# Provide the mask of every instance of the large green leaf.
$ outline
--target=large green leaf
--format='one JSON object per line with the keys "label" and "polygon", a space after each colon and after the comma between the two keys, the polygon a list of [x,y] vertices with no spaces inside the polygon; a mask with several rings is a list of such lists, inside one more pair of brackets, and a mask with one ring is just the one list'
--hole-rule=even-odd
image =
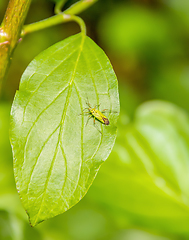
{"label": "large green leaf", "polygon": [[[119,105],[117,81],[115,74],[108,59],[102,50],[89,38],[82,34],[78,34],[54,45],[42,53],[31,62],[22,77],[19,90],[16,94],[12,107],[11,134],[11,141],[13,150],[15,178],[20,197],[29,217],[32,227],[44,220],[52,217],[65,211],[77,203],[86,193],[101,165],[109,155],[114,144],[116,133],[116,124],[119,112]],[[83,109],[87,107],[87,98],[92,106],[100,104],[100,109],[110,109],[107,115],[111,125],[105,126],[96,120],[96,126],[100,131],[95,128],[91,119],[86,127],[86,124],[88,116],[80,115]]]}
{"label": "large green leaf", "polygon": [[171,103],[160,101],[151,101],[140,106],[137,111],[134,121],[129,124],[125,123],[125,115],[120,116],[121,121],[115,146],[109,159],[103,166],[87,196],[95,201],[103,203],[110,211],[123,227],[128,226],[129,223],[137,227],[179,235],[179,240],[181,235],[185,235],[189,236],[189,143],[189,119],[188,114],[181,109]]}

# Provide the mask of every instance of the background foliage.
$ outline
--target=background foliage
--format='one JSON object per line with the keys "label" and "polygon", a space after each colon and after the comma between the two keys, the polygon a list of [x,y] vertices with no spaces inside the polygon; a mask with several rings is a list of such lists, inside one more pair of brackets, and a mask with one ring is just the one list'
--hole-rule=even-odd
{"label": "background foliage", "polygon": [[[37,54],[51,45],[79,31],[78,27],[74,22],[55,27],[28,35],[17,47],[4,91],[0,112],[0,218],[0,239],[20,239],[47,239],[98,240],[103,239],[120,240],[153,239],[157,240],[168,239],[189,239],[189,192],[188,183],[189,135],[188,122],[189,70],[188,66],[189,58],[188,42],[189,38],[189,4],[184,0],[177,1],[151,0],[132,0],[128,1],[104,0],[98,2],[81,14],[87,25],[88,34],[97,44],[101,46],[109,57],[119,80],[121,108],[121,115],[118,128],[118,135],[113,152],[102,167],[96,179],[84,199],[66,213],[41,224],[35,228],[30,228],[16,191],[13,177],[11,149],[8,138],[9,116],[10,106],[19,83],[20,78],[24,70],[29,63]],[[34,22],[53,15],[53,1],[36,0],[32,3],[26,23]],[[1,21],[8,1],[4,0],[0,2],[0,13]],[[68,1],[68,6],[75,1]],[[150,101],[157,99],[162,101]]]}

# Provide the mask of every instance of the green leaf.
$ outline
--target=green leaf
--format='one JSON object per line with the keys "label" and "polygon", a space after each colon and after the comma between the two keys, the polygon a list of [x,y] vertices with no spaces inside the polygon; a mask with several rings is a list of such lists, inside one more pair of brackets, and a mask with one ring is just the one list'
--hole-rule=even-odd
{"label": "green leaf", "polygon": [[[56,215],[64,212],[77,203],[86,193],[89,187],[92,183],[98,171],[100,166],[106,159],[110,153],[115,141],[116,133],[116,124],[119,113],[119,103],[117,81],[115,74],[108,59],[102,50],[89,38],[82,34],[78,34],[56,44],[46,50],[33,60],[28,67],[22,77],[19,90],[16,94],[13,104],[11,114],[11,140],[14,158],[14,169],[17,188],[22,202],[29,216],[31,225],[34,226],[43,221]],[[86,125],[88,116],[80,115],[83,109],[87,107],[87,98],[92,106],[100,104],[100,109],[108,109],[111,111],[106,115],[111,123],[107,126],[97,121],[95,126],[100,129],[101,133],[93,126],[93,119]]]}
{"label": "green leaf", "polygon": [[125,116],[121,115],[117,140],[111,155],[108,160],[103,166],[87,196],[100,203],[106,206],[114,216],[115,218],[123,228],[131,224],[138,228],[143,228],[160,232],[178,235],[178,236],[185,235],[189,236],[189,231],[188,227],[189,221],[189,127],[189,115],[181,109],[171,103],[160,101],[151,101],[140,106],[137,111],[135,119],[132,123],[125,125]]}

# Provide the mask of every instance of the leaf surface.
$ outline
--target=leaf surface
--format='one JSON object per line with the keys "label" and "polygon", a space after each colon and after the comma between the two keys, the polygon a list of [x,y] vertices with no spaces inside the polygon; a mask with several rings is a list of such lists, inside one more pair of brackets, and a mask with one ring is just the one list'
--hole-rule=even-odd
{"label": "leaf surface", "polygon": [[[110,153],[115,141],[116,131],[116,124],[119,112],[119,103],[117,81],[116,77],[109,61],[104,52],[89,38],[81,34],[77,34],[54,45],[43,52],[32,61],[24,73],[21,80],[19,90],[16,94],[12,107],[11,116],[11,140],[14,158],[14,169],[16,182],[20,197],[29,217],[31,225],[34,226],[44,220],[52,217],[65,211],[74,205],[85,195],[95,176],[100,166],[106,159]],[[100,104],[100,110],[105,109],[111,110],[106,115],[110,121],[110,125],[106,126],[97,121],[94,128],[92,118],[86,127],[88,114],[81,114],[83,109],[88,107],[86,103],[87,99],[93,107]]]}

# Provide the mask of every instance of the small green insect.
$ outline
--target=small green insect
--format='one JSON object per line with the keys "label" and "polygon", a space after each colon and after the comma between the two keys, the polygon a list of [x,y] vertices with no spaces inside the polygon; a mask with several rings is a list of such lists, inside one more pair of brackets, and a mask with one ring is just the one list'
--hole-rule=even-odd
{"label": "small green insect", "polygon": [[96,119],[100,122],[106,125],[109,125],[110,123],[107,117],[103,114],[107,109],[104,109],[102,112],[97,109],[96,107],[98,107],[101,105],[96,105],[93,109],[91,106],[88,101],[87,103],[86,101],[86,103],[88,106],[88,107],[83,109],[83,111],[87,109],[89,111],[87,112],[82,112],[88,114],[89,114],[88,121],[87,119],[86,126],[88,123],[89,119],[93,118],[94,120],[94,125],[101,134],[102,134],[100,130],[96,127],[95,122]]}

